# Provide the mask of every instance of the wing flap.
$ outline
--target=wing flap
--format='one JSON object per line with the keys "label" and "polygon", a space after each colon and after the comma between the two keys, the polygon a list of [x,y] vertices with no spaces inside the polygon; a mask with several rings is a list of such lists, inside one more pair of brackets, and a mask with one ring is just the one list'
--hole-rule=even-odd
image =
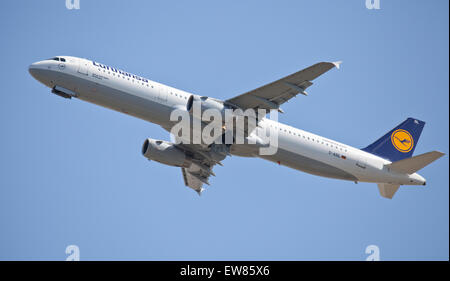
{"label": "wing flap", "polygon": [[181,168],[183,178],[185,185],[193,189],[200,195],[204,189],[203,184],[209,185],[209,176],[216,176],[212,169],[215,164],[223,165],[220,161],[226,158],[226,155],[216,153],[218,148],[213,145],[208,148],[210,150],[203,150],[201,146],[197,145],[192,145],[178,144],[177,146],[181,149],[185,151],[185,153],[189,154],[192,160],[191,165],[187,168]]}
{"label": "wing flap", "polygon": [[193,176],[193,174],[186,168],[180,168],[182,169],[182,173],[185,185],[191,188],[196,191],[200,196],[203,190],[203,182],[198,179],[200,178]]}

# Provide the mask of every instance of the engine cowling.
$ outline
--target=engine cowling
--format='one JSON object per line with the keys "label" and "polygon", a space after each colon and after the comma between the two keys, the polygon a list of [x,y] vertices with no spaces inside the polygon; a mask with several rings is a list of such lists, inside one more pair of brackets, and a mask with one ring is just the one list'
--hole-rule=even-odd
{"label": "engine cowling", "polygon": [[[215,110],[220,113],[223,122],[225,122],[226,121],[225,116],[226,118],[225,113],[226,109],[231,109],[221,101],[211,98],[205,96],[201,96],[191,95],[189,99],[188,98],[187,106],[186,108],[189,113],[196,118],[202,120],[202,117],[203,114],[206,110],[211,109]],[[199,110],[194,110],[194,106],[199,106]],[[204,121],[209,121],[207,120],[203,120]]]}
{"label": "engine cowling", "polygon": [[142,152],[143,156],[147,158],[167,165],[179,167],[183,167],[187,168],[192,164],[191,160],[185,153],[185,152],[179,149],[172,143],[165,141],[148,138],[145,141],[142,147]]}

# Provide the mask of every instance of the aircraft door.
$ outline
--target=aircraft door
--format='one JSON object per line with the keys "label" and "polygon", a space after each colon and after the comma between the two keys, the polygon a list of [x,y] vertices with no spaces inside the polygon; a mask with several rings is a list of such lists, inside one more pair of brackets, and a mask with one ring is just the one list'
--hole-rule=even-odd
{"label": "aircraft door", "polygon": [[162,101],[167,101],[167,88],[164,86],[159,86],[159,88],[158,99]]}
{"label": "aircraft door", "polygon": [[88,75],[89,62],[86,60],[80,60],[79,62],[78,69],[78,73],[85,75]]}

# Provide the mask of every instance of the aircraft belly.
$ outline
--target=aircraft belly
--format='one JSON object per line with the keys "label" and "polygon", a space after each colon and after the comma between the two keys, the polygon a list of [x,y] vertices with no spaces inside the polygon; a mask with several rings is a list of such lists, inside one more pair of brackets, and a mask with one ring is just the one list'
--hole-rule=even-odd
{"label": "aircraft belly", "polygon": [[72,81],[71,85],[77,85],[76,88],[70,88],[79,94],[78,98],[82,100],[128,114],[153,123],[161,124],[168,120],[170,115],[170,108],[153,100],[151,96],[145,93],[138,93],[132,94],[122,90],[97,83],[86,79],[71,75],[63,74],[68,76],[66,80]]}
{"label": "aircraft belly", "polygon": [[353,175],[341,169],[335,167],[323,162],[280,148],[279,147],[277,153],[274,155],[261,155],[260,157],[270,161],[277,162],[281,164],[297,170],[320,176],[326,177],[346,180],[357,181],[357,178]]}

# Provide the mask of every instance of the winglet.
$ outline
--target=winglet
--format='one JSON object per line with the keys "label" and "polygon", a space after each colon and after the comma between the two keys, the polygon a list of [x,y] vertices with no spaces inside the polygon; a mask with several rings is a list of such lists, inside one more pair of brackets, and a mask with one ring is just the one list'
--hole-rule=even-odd
{"label": "winglet", "polygon": [[336,61],[338,62],[333,62],[331,63],[335,65],[334,66],[338,69],[340,69],[340,65],[342,64],[342,61]]}

